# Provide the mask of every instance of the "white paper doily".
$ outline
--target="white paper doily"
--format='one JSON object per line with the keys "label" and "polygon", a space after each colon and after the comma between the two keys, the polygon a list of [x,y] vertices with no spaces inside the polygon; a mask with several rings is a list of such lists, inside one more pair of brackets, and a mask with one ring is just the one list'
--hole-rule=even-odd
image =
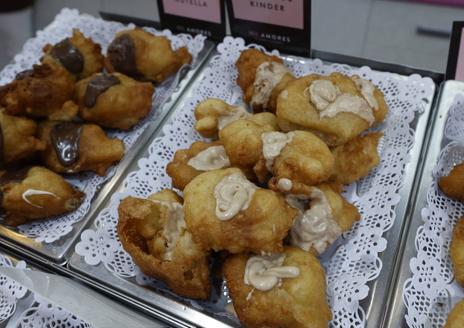
{"label": "white paper doily", "polygon": [[[358,302],[368,295],[367,283],[377,277],[382,267],[378,254],[386,249],[386,241],[382,236],[393,224],[395,217],[394,207],[400,200],[397,190],[401,187],[404,166],[409,161],[408,150],[412,147],[414,131],[409,127],[417,112],[422,110],[422,100],[426,98],[431,99],[434,90],[432,80],[415,75],[405,78],[398,75],[373,71],[367,67],[357,68],[337,64],[327,65],[318,60],[289,58],[287,64],[297,76],[313,73],[327,74],[336,71],[351,75],[356,74],[371,80],[382,89],[390,109],[386,122],[379,127],[386,134],[381,143],[381,163],[372,173],[358,184],[350,187],[347,196],[359,209],[363,219],[340,239],[338,244],[324,254],[323,263],[327,271],[328,293],[333,314],[332,327],[357,327],[364,326],[366,314]],[[234,64],[243,49],[248,47],[241,38],[226,37],[218,47],[219,53],[206,70],[204,77],[193,92],[194,96],[186,102],[185,106],[177,108],[171,120],[163,129],[164,135],[154,140],[149,148],[149,156],[138,161],[139,169],[129,174],[124,181],[124,192],[113,194],[111,201],[111,205],[100,213],[95,222],[95,228],[84,231],[79,242],[76,246],[76,252],[84,257],[86,263],[93,265],[103,263],[110,273],[125,278],[136,277],[135,282],[140,283],[145,281],[129,255],[123,250],[117,238],[116,228],[117,220],[117,208],[121,199],[129,195],[144,197],[162,188],[171,187],[171,180],[165,172],[165,166],[171,159],[175,151],[181,148],[186,148],[194,141],[202,138],[193,130],[194,121],[193,112],[195,105],[206,98],[211,97],[221,98],[230,103],[241,103],[242,92],[235,82],[237,72]],[[224,298],[214,302],[191,302],[193,306],[202,308],[214,313],[224,313]]]}
{"label": "white paper doily", "polygon": [[[26,308],[22,313],[18,313],[18,317],[16,319],[18,328],[54,327],[55,328],[91,328],[91,326],[60,307],[50,303],[39,296],[30,294],[26,298],[27,290],[18,283],[13,280],[0,274],[0,324],[9,320],[14,315],[16,310],[20,308]],[[0,253],[0,266],[5,267],[14,267],[13,263],[10,258]],[[27,264],[23,261],[19,261],[15,264],[17,268],[25,269]],[[22,306],[17,305],[18,302],[23,302]]]}
{"label": "white paper doily", "polygon": [[427,192],[427,205],[421,212],[424,223],[418,229],[415,240],[417,255],[409,261],[412,275],[405,283],[403,291],[403,299],[407,309],[406,320],[409,327],[419,328],[442,328],[453,305],[464,298],[463,288],[455,282],[452,264],[449,255],[449,248],[453,229],[457,220],[464,215],[464,203],[449,198],[443,194],[438,186],[437,180],[450,172],[453,166],[464,161],[464,95],[458,95],[450,108],[445,126],[445,142],[448,142],[441,152],[437,163],[433,171],[433,181]]}
{"label": "white paper doily", "polygon": [[[107,47],[118,31],[135,27],[131,25],[125,25],[115,22],[110,22],[84,14],[79,14],[78,10],[64,9],[56,17],[54,21],[42,31],[38,31],[36,37],[31,39],[26,42],[20,54],[16,55],[12,63],[6,66],[0,73],[0,86],[13,80],[18,72],[31,68],[33,64],[37,63],[42,55],[42,49],[45,44],[49,43],[53,44],[72,34],[72,28],[79,28],[85,36],[90,37],[102,46],[102,50],[105,55]],[[70,176],[67,180],[87,194],[79,209],[71,213],[54,219],[36,222],[18,227],[19,232],[40,242],[51,243],[72,232],[72,225],[83,218],[88,211],[95,193],[102,184],[115,174],[115,166],[107,172],[106,176],[102,177],[92,173],[87,173]],[[155,89],[152,110],[150,114],[129,132],[111,132],[108,136],[118,138],[123,140],[127,152],[150,122],[162,117],[161,105],[169,98],[177,84],[179,76],[173,76]],[[145,28],[145,30],[157,35],[163,35],[170,39],[174,49],[187,46],[195,61],[199,53],[203,48],[205,37],[200,35],[195,37],[185,34],[173,35],[169,30],[159,31],[152,28]]]}

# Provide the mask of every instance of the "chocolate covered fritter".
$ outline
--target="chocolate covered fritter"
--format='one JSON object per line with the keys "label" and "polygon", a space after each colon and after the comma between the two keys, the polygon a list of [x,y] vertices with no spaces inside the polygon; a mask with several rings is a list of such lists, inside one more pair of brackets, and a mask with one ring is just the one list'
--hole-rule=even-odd
{"label": "chocolate covered fritter", "polygon": [[99,72],[103,71],[104,58],[101,52],[101,46],[93,42],[92,38],[86,38],[79,29],[73,29],[73,33],[71,37],[66,38],[54,45],[48,44],[45,46],[43,50],[45,54],[41,60],[44,63],[48,63],[52,62],[60,65],[64,68],[78,80]]}
{"label": "chocolate covered fritter", "polygon": [[244,101],[250,104],[254,112],[260,112],[265,111],[276,112],[277,97],[290,81],[295,79],[291,72],[285,66],[281,58],[274,56],[268,55],[256,49],[250,48],[242,52],[236,63],[238,72],[237,83],[241,88],[244,94]]}
{"label": "chocolate covered fritter", "polygon": [[268,256],[259,256],[248,254],[231,255],[226,261],[223,268],[224,275],[233,305],[239,319],[245,328],[327,328],[332,316],[327,300],[325,272],[318,259],[312,254],[293,247],[285,247],[282,253],[273,254]]}
{"label": "chocolate covered fritter", "polygon": [[109,167],[120,160],[124,154],[124,145],[122,141],[118,139],[110,139],[99,126],[92,124],[82,124],[67,122],[46,121],[39,126],[39,137],[46,145],[46,149],[40,154],[45,166],[58,173],[76,173],[86,171],[92,171],[103,177]]}
{"label": "chocolate covered fritter", "polygon": [[4,110],[0,110],[0,165],[5,166],[10,166],[13,164],[30,160],[36,153],[36,152],[45,148],[45,144],[43,142],[36,138],[37,128],[37,124],[32,120],[26,118],[9,115],[4,112]]}
{"label": "chocolate covered fritter", "polygon": [[162,280],[177,294],[187,297],[199,299],[206,299],[210,296],[211,284],[209,275],[208,252],[204,251],[192,240],[192,236],[185,224],[182,205],[182,199],[174,192],[170,190],[164,190],[152,195],[147,199],[129,197],[122,200],[119,206],[118,236],[124,248],[143,272],[149,276]]}
{"label": "chocolate covered fritter", "polygon": [[368,175],[371,170],[378,165],[380,161],[380,157],[377,150],[380,138],[384,135],[380,132],[373,132],[365,135],[356,137],[345,144],[332,149],[332,153],[334,157],[335,165],[333,174],[330,180],[341,184],[350,184]]}
{"label": "chocolate covered fritter", "polygon": [[166,170],[167,174],[172,178],[172,186],[178,189],[183,190],[190,181],[198,175],[204,172],[228,167],[231,165],[222,145],[219,141],[209,143],[200,141],[194,143],[187,149],[183,149],[176,151],[173,160],[167,165]]}
{"label": "chocolate covered fritter", "polygon": [[122,74],[116,73],[111,74],[103,73],[98,73],[80,81],[76,85],[76,100],[79,106],[79,115],[83,120],[94,123],[106,128],[114,128],[127,130],[135,125],[150,112],[152,105],[152,97],[154,89],[151,83],[147,82],[140,82],[133,79]]}
{"label": "chocolate covered fritter", "polygon": [[187,48],[183,47],[174,51],[169,40],[164,36],[156,36],[140,28],[136,28],[131,30],[125,30],[117,33],[115,38],[108,47],[107,56],[105,62],[105,66],[109,72],[117,71],[133,78],[152,81],[159,83],[176,73],[183,65],[188,64],[192,61],[192,57]]}
{"label": "chocolate covered fritter", "polygon": [[0,188],[2,196],[1,203],[1,207],[5,212],[6,218],[5,222],[7,225],[16,226],[35,220],[47,218],[67,213],[76,210],[80,205],[84,197],[84,193],[76,189],[72,186],[61,176],[43,167],[31,167],[13,171],[6,172],[0,176]]}
{"label": "chocolate covered fritter", "polygon": [[453,264],[454,272],[454,276],[457,282],[462,286],[464,286],[464,217],[461,217],[457,222],[453,229],[452,239],[450,245],[450,257]]}
{"label": "chocolate covered fritter", "polygon": [[464,327],[464,300],[461,300],[454,306],[452,310],[448,315],[448,317],[445,326],[442,328],[460,328]]}
{"label": "chocolate covered fritter", "polygon": [[[57,64],[43,64],[41,65],[34,65],[32,69],[18,74],[15,80],[8,84],[0,87],[0,107],[4,107],[7,113],[13,115],[23,115],[33,117],[52,117],[56,115],[71,117],[76,115],[78,108],[68,105],[64,106],[66,102],[70,101],[74,92],[74,80],[70,73],[61,66]],[[70,112],[66,111],[66,115],[59,113],[65,109],[72,111]]]}
{"label": "chocolate covered fritter", "polygon": [[464,201],[464,162],[457,165],[451,170],[449,174],[440,178],[438,182],[440,188],[445,195],[449,197],[460,201]]}
{"label": "chocolate covered fritter", "polygon": [[194,178],[184,189],[184,210],[186,224],[194,239],[203,249],[217,251],[226,250],[232,253],[237,253],[249,251],[258,253],[262,251],[269,252],[277,252],[282,250],[282,243],[290,228],[297,213],[297,210],[288,205],[283,196],[270,190],[260,188],[249,181],[241,170],[237,168],[228,168],[203,173]]}
{"label": "chocolate covered fritter", "polygon": [[332,147],[344,144],[357,136],[370,127],[380,122],[385,118],[388,108],[381,91],[369,81],[347,76],[340,73],[333,73],[328,76],[313,74],[299,78],[289,83],[279,96],[277,102],[277,115],[280,128],[284,131],[303,130],[312,131]]}

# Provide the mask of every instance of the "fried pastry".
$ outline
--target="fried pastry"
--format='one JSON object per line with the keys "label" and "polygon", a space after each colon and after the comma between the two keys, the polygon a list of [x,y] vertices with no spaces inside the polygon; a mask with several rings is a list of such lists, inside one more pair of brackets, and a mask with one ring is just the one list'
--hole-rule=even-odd
{"label": "fried pastry", "polygon": [[256,49],[250,48],[242,52],[236,63],[238,72],[237,83],[241,88],[244,94],[244,101],[250,104],[254,112],[270,111],[274,113],[276,110],[277,97],[290,81],[295,79],[293,75],[283,63],[281,58],[274,56],[268,55]]}
{"label": "fried pastry", "polygon": [[76,98],[79,105],[79,115],[83,120],[94,123],[106,128],[114,128],[128,130],[136,124],[150,112],[152,105],[152,97],[154,90],[152,84],[148,82],[140,82],[133,79],[122,74],[116,73],[111,74],[103,73],[98,73],[80,81],[76,85]]}
{"label": "fried pastry", "polygon": [[449,197],[460,201],[464,201],[464,162],[455,166],[448,175],[440,178],[438,182],[440,188],[445,195]]}
{"label": "fried pastry", "polygon": [[224,127],[219,133],[219,138],[223,144],[232,166],[238,167],[245,171],[251,170],[255,164],[259,161],[263,146],[261,135],[265,132],[277,131],[277,126],[275,116],[271,113],[258,113],[246,119],[240,119],[233,122]]}
{"label": "fried pastry", "polygon": [[384,135],[380,132],[373,132],[362,136],[358,136],[343,145],[341,145],[331,150],[334,157],[335,165],[333,174],[330,180],[341,184],[350,184],[368,175],[371,170],[378,165],[380,161],[380,157],[377,150],[380,138]]}
{"label": "fried pastry", "polygon": [[147,199],[142,199],[131,197],[122,200],[118,208],[119,218],[117,230],[119,238],[124,248],[143,272],[149,276],[162,280],[177,294],[187,297],[199,299],[206,299],[210,296],[211,286],[209,275],[208,253],[204,251],[192,240],[192,236],[185,224],[182,205],[182,199],[174,192],[170,190],[164,190],[152,195]]}
{"label": "fried pastry", "polygon": [[243,172],[237,168],[229,168],[202,173],[195,178],[184,188],[184,209],[187,226],[191,232],[195,241],[204,249],[217,251],[226,250],[232,253],[238,253],[247,251],[256,252],[277,252],[282,250],[282,242],[291,226],[298,211],[287,204],[283,196],[270,190],[259,188],[247,180]]}
{"label": "fried pastry", "polygon": [[445,325],[443,328],[460,328],[464,327],[464,300],[461,300],[461,301],[457,303],[449,314]]}
{"label": "fried pastry", "polygon": [[[65,103],[71,100],[74,90],[74,81],[71,75],[63,68],[59,65],[41,64],[43,65],[34,65],[33,69],[22,72],[18,74],[15,80],[8,84],[0,87],[0,107],[4,107],[7,113],[13,115],[24,115],[32,117],[49,117],[62,111]],[[71,116],[77,114],[77,107],[74,107],[74,111],[65,116]],[[73,109],[71,105],[67,109]]]}
{"label": "fried pastry", "polygon": [[287,179],[292,182],[300,182],[309,185],[315,185],[327,180],[332,175],[334,164],[334,158],[327,145],[319,138],[312,133],[307,131],[294,131],[286,133],[273,131],[261,133],[262,146],[261,155],[258,162],[254,166],[254,170],[260,182],[266,182],[270,173],[276,181],[283,179]]}
{"label": "fried pastry", "polygon": [[78,80],[99,72],[103,71],[104,58],[101,52],[101,46],[93,42],[92,38],[86,38],[79,29],[73,29],[73,33],[71,37],[66,38],[54,45],[48,44],[44,47],[43,51],[45,53],[41,60],[44,63],[55,63],[60,65],[64,68]]}
{"label": "fried pastry", "polygon": [[461,217],[457,222],[453,230],[452,239],[450,245],[450,257],[453,264],[454,270],[454,275],[457,282],[462,286],[464,286],[464,251],[463,253],[464,247],[464,217]]}
{"label": "fried pastry", "polygon": [[196,119],[195,128],[198,133],[204,137],[209,138],[217,138],[219,131],[229,124],[239,119],[246,118],[252,115],[246,111],[246,109],[240,106],[236,106],[230,105],[220,99],[212,98],[208,98],[197,105],[194,112],[195,118]]}
{"label": "fried pastry", "polygon": [[324,270],[319,261],[314,255],[294,247],[285,247],[282,253],[275,254],[268,256],[257,256],[244,254],[232,255],[226,260],[223,270],[229,293],[238,317],[243,325],[248,328],[327,328],[332,315],[327,301],[326,290],[326,280]]}
{"label": "fried pastry", "polygon": [[165,80],[171,75],[176,73],[183,65],[191,63],[192,57],[187,48],[183,47],[174,51],[169,40],[164,36],[156,36],[147,32],[140,28],[136,28],[131,30],[125,30],[117,33],[116,37],[111,43],[108,48],[107,56],[105,60],[105,66],[109,72],[117,71],[133,78],[152,81],[159,83]]}
{"label": "fried pastry", "polygon": [[13,116],[7,114],[2,110],[0,110],[0,164],[2,165],[9,166],[16,163],[30,160],[36,153],[36,152],[45,148],[45,144],[35,137],[37,130],[37,124],[32,120],[26,118]]}
{"label": "fried pastry", "polygon": [[219,141],[209,143],[200,141],[193,143],[189,148],[176,151],[173,160],[167,165],[166,170],[167,174],[172,178],[172,186],[178,189],[183,190],[188,183],[195,177],[204,172],[229,167],[230,163],[223,146]]}
{"label": "fried pastry", "polygon": [[6,214],[6,218],[5,222],[7,225],[16,226],[35,220],[47,218],[67,213],[76,210],[81,204],[85,194],[71,186],[63,177],[43,167],[32,167],[4,173],[0,178],[0,188],[2,196],[1,205]]}
{"label": "fried pastry", "polygon": [[344,144],[375,124],[381,122],[385,117],[388,110],[382,92],[369,81],[353,77],[349,77],[339,73],[333,73],[327,77],[314,74],[302,77],[289,83],[285,89],[280,94],[277,101],[277,115],[280,128],[284,131],[303,130],[311,131],[320,137],[331,147]]}
{"label": "fried pastry", "polygon": [[46,149],[40,154],[45,166],[58,173],[76,173],[86,171],[93,171],[99,175],[103,176],[109,167],[120,160],[123,156],[124,152],[124,145],[122,141],[118,139],[110,139],[99,126],[92,124],[81,124],[69,122],[46,121],[39,126],[39,137],[46,145]]}
{"label": "fried pastry", "polygon": [[[302,184],[296,185],[294,189],[290,190],[286,197],[287,202],[296,209],[298,210],[298,215],[295,219],[290,232],[290,244],[306,251],[310,251],[316,254],[321,254],[344,232],[350,230],[354,223],[360,219],[360,215],[356,207],[344,199],[340,194],[341,188],[337,185],[324,183],[314,187],[309,187]],[[281,189],[280,185],[271,185],[270,187],[275,190]]]}

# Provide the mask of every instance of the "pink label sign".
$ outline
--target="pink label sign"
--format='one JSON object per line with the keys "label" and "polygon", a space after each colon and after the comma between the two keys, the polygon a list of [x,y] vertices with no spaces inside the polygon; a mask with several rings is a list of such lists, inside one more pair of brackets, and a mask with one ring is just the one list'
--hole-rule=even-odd
{"label": "pink label sign", "polygon": [[304,13],[303,0],[232,0],[234,14],[236,18],[250,21],[259,22],[300,29],[304,29]]}
{"label": "pink label sign", "polygon": [[461,32],[460,44],[458,52],[457,64],[456,69],[455,79],[457,80],[464,81],[464,27]]}
{"label": "pink label sign", "polygon": [[163,0],[163,4],[165,13],[174,15],[179,16],[186,17],[209,22],[217,23],[221,23],[220,4],[220,0]]}

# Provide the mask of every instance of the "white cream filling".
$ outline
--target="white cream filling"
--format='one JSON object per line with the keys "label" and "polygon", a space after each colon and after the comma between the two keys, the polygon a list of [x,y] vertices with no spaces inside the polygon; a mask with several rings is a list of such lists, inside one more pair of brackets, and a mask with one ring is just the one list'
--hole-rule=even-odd
{"label": "white cream filling", "polygon": [[218,219],[222,221],[230,220],[241,211],[247,209],[250,203],[254,193],[257,188],[254,184],[247,180],[243,173],[234,173],[225,177],[215,186],[214,193],[216,201],[216,208],[215,212]]}
{"label": "white cream filling", "polygon": [[40,206],[33,203],[28,199],[28,197],[36,195],[46,195],[51,196],[55,198],[59,198],[57,195],[51,192],[41,190],[31,189],[27,189],[22,195],[22,199],[29,204],[37,208],[43,208],[43,206]]}
{"label": "white cream filling", "polygon": [[282,278],[296,278],[299,274],[299,268],[294,266],[283,266],[285,258],[285,254],[276,254],[278,255],[264,256],[252,256],[247,260],[244,276],[244,282],[246,285],[250,285],[261,291],[267,291],[280,284]]}
{"label": "white cream filling", "polygon": [[215,170],[231,166],[230,165],[230,162],[228,157],[223,146],[212,146],[202,151],[188,161],[188,165],[198,170],[202,171],[206,171]]}
{"label": "white cream filling", "polygon": [[290,205],[301,211],[295,220],[290,232],[290,241],[293,246],[297,246],[304,250],[308,251],[313,247],[320,255],[329,246],[341,235],[342,231],[340,227],[334,219],[330,205],[325,195],[320,189],[313,187],[310,197],[309,209],[304,211],[304,207],[301,202],[296,199],[286,197]]}
{"label": "white cream filling", "polygon": [[350,77],[355,83],[358,89],[371,107],[377,110],[379,109],[379,105],[377,100],[374,95],[375,87],[375,85],[371,82],[369,80],[363,79],[357,76]]}
{"label": "white cream filling", "polygon": [[292,141],[294,136],[294,132],[285,133],[273,131],[271,132],[265,132],[261,134],[261,138],[263,143],[263,154],[265,161],[266,169],[271,172],[275,160],[280,154],[283,148]]}
{"label": "white cream filling", "polygon": [[286,178],[282,178],[278,180],[277,186],[280,191],[289,191],[292,189],[293,185],[291,180]]}
{"label": "white cream filling", "polygon": [[224,110],[218,111],[219,116],[218,114],[217,120],[218,122],[217,127],[219,131],[229,124],[237,120],[245,118],[250,116],[251,114],[247,112],[248,111],[244,108],[240,106],[229,106],[228,105],[227,110]]}
{"label": "white cream filling", "polygon": [[158,203],[168,208],[168,218],[162,232],[162,235],[166,242],[166,248],[163,259],[171,262],[173,253],[178,242],[182,234],[187,227],[184,218],[183,205],[177,202],[168,202],[164,201],[152,200],[152,202]]}
{"label": "white cream filling", "polygon": [[310,85],[309,90],[310,100],[318,110],[320,117],[333,117],[342,112],[352,113],[360,117],[366,121],[371,125],[375,122],[375,119],[372,108],[364,98],[346,93],[341,93],[338,87],[328,80],[316,80]]}
{"label": "white cream filling", "polygon": [[262,105],[266,110],[273,89],[277,86],[285,74],[290,72],[284,65],[273,61],[267,61],[258,66],[256,71],[255,78],[253,85],[253,95],[251,101],[251,106],[257,105]]}

